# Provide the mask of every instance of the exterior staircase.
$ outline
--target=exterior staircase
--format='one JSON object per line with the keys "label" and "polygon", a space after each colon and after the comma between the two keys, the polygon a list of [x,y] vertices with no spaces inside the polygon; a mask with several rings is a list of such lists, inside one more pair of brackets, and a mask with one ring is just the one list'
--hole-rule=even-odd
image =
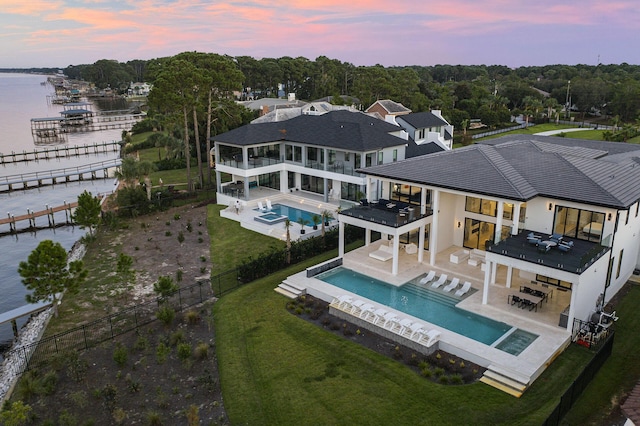
{"label": "exterior staircase", "polygon": [[518,398],[522,395],[529,385],[529,379],[516,373],[494,365],[490,365],[484,374],[480,381]]}
{"label": "exterior staircase", "polygon": [[286,279],[273,290],[289,298],[294,299],[298,297],[303,294],[306,294],[306,288],[299,285],[291,282]]}

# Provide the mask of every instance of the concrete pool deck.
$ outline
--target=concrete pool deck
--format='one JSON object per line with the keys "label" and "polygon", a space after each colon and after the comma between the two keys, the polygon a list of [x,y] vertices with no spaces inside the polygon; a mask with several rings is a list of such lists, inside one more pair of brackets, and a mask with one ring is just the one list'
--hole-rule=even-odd
{"label": "concrete pool deck", "polygon": [[[474,267],[467,264],[456,264],[449,262],[449,255],[461,247],[452,247],[438,254],[436,260],[437,267],[417,262],[417,254],[407,254],[401,250],[399,262],[399,274],[395,276],[390,273],[390,261],[384,262],[370,258],[367,254],[376,247],[376,243],[360,248],[346,254],[342,261],[344,267],[398,286],[425,275],[429,270],[435,270],[438,277],[443,272],[450,278],[457,277],[463,282],[467,280],[471,281],[474,291],[467,294],[456,306],[460,308],[538,335],[536,339],[518,355],[513,355],[456,333],[447,329],[388,307],[385,308],[399,316],[421,322],[441,332],[439,349],[470,361],[487,368],[492,372],[528,387],[565,348],[570,343],[571,335],[566,329],[558,326],[559,315],[570,302],[570,292],[564,292],[554,289],[552,296],[542,304],[537,312],[518,308],[507,303],[507,297],[522,284],[529,284],[530,281],[515,279],[510,289],[504,286],[506,272],[498,269],[496,284],[491,285],[488,304],[482,305],[483,273],[479,267]],[[298,288],[304,288],[308,294],[329,302],[338,297],[346,294],[377,306],[383,305],[354,294],[315,278],[307,278],[306,270],[287,278],[286,282]]]}

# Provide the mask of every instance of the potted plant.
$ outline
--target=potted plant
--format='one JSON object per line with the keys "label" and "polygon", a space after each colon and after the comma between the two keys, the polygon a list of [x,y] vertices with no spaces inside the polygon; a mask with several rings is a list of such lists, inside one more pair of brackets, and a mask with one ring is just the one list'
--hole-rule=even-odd
{"label": "potted plant", "polygon": [[311,219],[313,223],[313,229],[316,230],[318,229],[318,224],[320,224],[322,220],[321,216],[317,214],[313,214],[315,215],[312,215]]}
{"label": "potted plant", "polygon": [[303,234],[305,234],[306,230],[305,232],[304,226],[309,224],[309,221],[301,217],[300,217],[297,222],[301,225],[301,229],[300,233]]}

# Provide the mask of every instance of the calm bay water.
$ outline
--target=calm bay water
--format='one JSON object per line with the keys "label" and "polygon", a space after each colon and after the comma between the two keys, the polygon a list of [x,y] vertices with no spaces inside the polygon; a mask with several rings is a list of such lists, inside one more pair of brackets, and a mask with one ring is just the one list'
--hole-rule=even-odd
{"label": "calm bay water", "polygon": [[[59,117],[63,106],[47,103],[47,95],[53,95],[54,91],[50,84],[42,85],[48,78],[43,75],[11,74],[0,73],[0,152],[5,154],[47,148],[35,146],[31,135],[30,118]],[[24,305],[27,292],[17,271],[19,262],[27,259],[28,255],[42,240],[49,239],[58,242],[68,250],[85,234],[77,227],[66,226],[61,228],[42,230],[35,233],[25,233],[0,237],[0,314]],[[113,191],[114,178],[93,181],[73,182],[33,189],[0,194],[0,216],[5,217],[9,212],[16,216],[26,213],[27,209],[38,211],[44,209],[46,205],[55,206],[76,200],[78,195],[86,190],[94,194]],[[98,162],[115,158],[116,153],[110,153],[62,159],[4,165],[0,165],[0,177],[35,171],[51,170]],[[74,133],[69,135],[67,145],[72,146],[114,141],[120,141],[122,129],[98,132]],[[12,338],[11,324],[0,325],[0,343],[5,343]],[[119,105],[95,105],[93,110],[104,109],[122,109],[126,106],[120,101]],[[56,223],[63,223],[66,219],[64,211],[55,215]],[[37,226],[45,226],[48,218],[42,217],[36,221]],[[8,225],[1,225],[0,232],[8,231]],[[18,325],[22,325],[27,319],[23,319]]]}

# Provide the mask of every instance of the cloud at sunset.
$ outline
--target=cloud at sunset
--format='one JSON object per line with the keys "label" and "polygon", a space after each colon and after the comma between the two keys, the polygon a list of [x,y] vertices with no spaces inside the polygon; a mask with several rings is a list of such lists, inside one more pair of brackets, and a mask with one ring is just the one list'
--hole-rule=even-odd
{"label": "cloud at sunset", "polygon": [[640,10],[633,0],[620,0],[609,3],[593,0],[579,2],[543,0],[524,4],[507,0],[438,2],[425,0],[373,1],[265,1],[259,0],[212,2],[201,0],[29,0],[5,0],[0,11],[0,67],[63,66],[88,63],[107,58],[122,61],[168,56],[184,51],[210,52],[235,56],[246,55],[256,57],[304,56],[312,60],[321,55],[358,65],[432,65],[440,63],[459,64],[540,65],[560,63],[574,64],[578,63],[595,64],[598,54],[605,63],[639,63],[640,55],[637,50],[623,47],[639,36],[637,26]]}

